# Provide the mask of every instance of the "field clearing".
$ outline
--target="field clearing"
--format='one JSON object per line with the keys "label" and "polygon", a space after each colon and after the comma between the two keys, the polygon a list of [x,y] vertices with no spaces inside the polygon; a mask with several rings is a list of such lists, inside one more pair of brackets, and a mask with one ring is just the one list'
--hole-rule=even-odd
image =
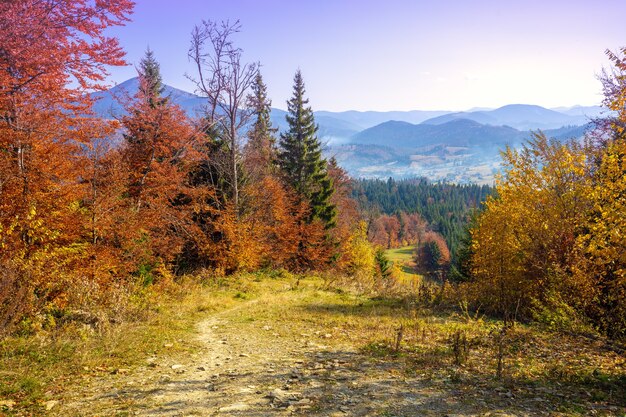
{"label": "field clearing", "polygon": [[415,246],[406,246],[401,248],[389,249],[385,251],[387,257],[394,265],[394,272],[400,282],[404,284],[414,286],[420,284],[422,277],[416,271],[416,265],[414,261],[415,250]]}

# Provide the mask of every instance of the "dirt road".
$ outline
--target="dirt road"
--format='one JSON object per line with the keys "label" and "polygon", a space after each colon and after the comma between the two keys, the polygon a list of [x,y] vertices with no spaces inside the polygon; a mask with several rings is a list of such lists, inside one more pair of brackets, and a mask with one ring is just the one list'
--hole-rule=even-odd
{"label": "dirt road", "polygon": [[[193,352],[185,356],[167,354],[167,345],[159,355],[145,358],[145,364],[132,369],[103,374],[78,384],[51,410],[51,416],[273,416],[279,415],[344,416],[549,416],[570,415],[558,413],[542,396],[519,399],[507,388],[481,392],[470,384],[456,385],[443,377],[439,379],[417,372],[407,373],[400,362],[361,353],[363,328],[367,328],[367,317],[345,318],[345,311],[333,305],[328,297],[315,291],[304,292],[286,292],[278,294],[268,293],[216,314],[209,314],[198,323],[193,340],[177,342],[194,344]],[[361,336],[360,343],[355,342],[357,330]]]}

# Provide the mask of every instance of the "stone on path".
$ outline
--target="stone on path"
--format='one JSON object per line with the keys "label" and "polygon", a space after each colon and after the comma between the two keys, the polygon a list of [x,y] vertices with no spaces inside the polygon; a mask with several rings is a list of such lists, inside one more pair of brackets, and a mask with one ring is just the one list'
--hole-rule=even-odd
{"label": "stone on path", "polygon": [[247,404],[243,403],[236,403],[229,406],[219,408],[218,412],[243,411],[247,410],[251,407]]}

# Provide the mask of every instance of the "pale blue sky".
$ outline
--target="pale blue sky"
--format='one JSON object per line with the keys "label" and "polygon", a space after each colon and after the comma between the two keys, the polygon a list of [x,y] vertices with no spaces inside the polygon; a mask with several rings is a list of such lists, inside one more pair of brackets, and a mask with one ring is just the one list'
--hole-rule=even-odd
{"label": "pale blue sky", "polygon": [[[302,70],[311,104],[315,110],[400,110],[423,109],[463,110],[473,107],[494,107],[516,103],[537,104],[548,107],[598,104],[601,100],[601,87],[595,76],[608,64],[603,51],[626,45],[626,27],[620,21],[626,14],[626,0],[441,0],[428,2],[419,0],[325,0],[307,1],[285,0],[136,0],[137,6],[131,22],[125,27],[114,29],[128,53],[128,61],[137,63],[148,45],[155,51],[166,83],[185,90],[194,89],[183,73],[194,70],[186,58],[191,29],[202,20],[240,19],[244,29],[235,39],[249,61],[259,61],[275,107],[284,108],[291,91],[293,73],[298,67]],[[118,83],[137,74],[133,67],[112,70],[111,83]]]}

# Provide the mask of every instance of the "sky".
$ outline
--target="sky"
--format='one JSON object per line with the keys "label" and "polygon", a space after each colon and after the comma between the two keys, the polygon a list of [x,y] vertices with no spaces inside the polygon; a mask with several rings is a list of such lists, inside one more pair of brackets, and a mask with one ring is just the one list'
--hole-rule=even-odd
{"label": "sky", "polygon": [[495,108],[508,104],[535,104],[547,107],[600,104],[602,97],[598,74],[610,65],[603,51],[626,46],[626,28],[619,19],[626,14],[626,0],[358,0],[136,0],[135,12],[126,26],[110,30],[109,34],[118,37],[127,52],[128,67],[111,69],[110,83],[117,84],[136,75],[135,67],[149,45],[160,64],[164,81],[174,87],[193,92],[194,87],[184,74],[195,75],[187,56],[192,28],[204,21],[239,20],[243,30],[232,39],[243,51],[245,61],[259,62],[274,107],[285,109],[292,90],[293,76],[298,68],[302,71],[310,103],[314,110],[342,111],[347,110],[465,110],[477,107]]}

